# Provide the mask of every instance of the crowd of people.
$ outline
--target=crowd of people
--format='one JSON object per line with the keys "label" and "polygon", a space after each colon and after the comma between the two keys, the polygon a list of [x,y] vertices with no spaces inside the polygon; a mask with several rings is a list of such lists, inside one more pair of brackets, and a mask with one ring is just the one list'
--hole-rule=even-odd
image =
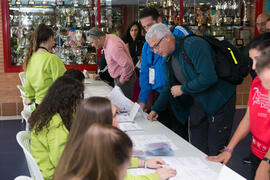
{"label": "crowd of people", "polygon": [[[182,55],[181,38],[193,33],[184,26],[177,26],[170,28],[162,22],[161,16],[156,9],[147,7],[140,12],[139,22],[132,22],[125,33],[120,28],[118,35],[105,33],[99,29],[94,27],[86,35],[87,40],[94,48],[103,48],[103,54],[100,60],[99,68],[93,78],[101,78],[120,87],[126,97],[138,103],[143,110],[149,113],[147,118],[151,121],[157,120],[188,141],[207,155],[208,160],[226,163],[230,160],[233,150],[251,131],[252,137],[250,160],[252,164],[252,177],[258,180],[270,180],[270,134],[268,129],[270,122],[270,14],[264,13],[259,16],[256,23],[259,34],[251,42],[248,47],[248,54],[252,63],[250,72],[254,79],[251,85],[247,110],[236,131],[230,139],[235,110],[236,94],[236,85],[218,77],[215,67],[216,59],[215,51],[209,43],[200,37],[194,36],[186,38],[183,44],[185,50],[192,63],[188,63]],[[66,69],[61,59],[51,52],[55,42],[53,29],[41,23],[32,34],[31,40],[23,66],[26,73],[25,94],[25,104],[35,103],[35,107],[29,120],[31,135],[31,153],[38,165],[45,180],[71,179],[122,180],[165,180],[176,175],[176,170],[162,166],[166,163],[162,159],[156,158],[144,160],[139,158],[132,157],[132,141],[126,134],[117,128],[119,119],[117,115],[118,108],[106,98],[100,97],[93,97],[84,99],[84,74],[77,69]],[[126,169],[138,167],[156,169],[154,173],[137,176],[132,176]],[[147,106],[148,101],[152,101],[152,107]],[[147,32],[144,38],[143,29]]]}

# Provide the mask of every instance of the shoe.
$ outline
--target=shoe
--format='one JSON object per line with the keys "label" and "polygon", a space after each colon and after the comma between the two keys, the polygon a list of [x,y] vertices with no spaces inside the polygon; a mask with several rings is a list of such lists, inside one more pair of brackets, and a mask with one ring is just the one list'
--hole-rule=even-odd
{"label": "shoe", "polygon": [[242,159],[243,161],[243,163],[247,164],[251,164],[252,163],[249,156],[247,157],[246,157]]}

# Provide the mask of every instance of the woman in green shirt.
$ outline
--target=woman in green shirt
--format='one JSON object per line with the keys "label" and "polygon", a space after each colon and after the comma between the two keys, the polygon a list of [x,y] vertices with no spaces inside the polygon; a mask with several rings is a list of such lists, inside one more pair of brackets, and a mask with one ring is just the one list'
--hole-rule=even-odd
{"label": "woman in green shirt", "polygon": [[74,113],[79,103],[83,98],[83,94],[84,88],[83,84],[77,80],[66,76],[62,76],[57,79],[52,85],[49,89],[43,101],[35,110],[31,115],[29,122],[31,133],[31,142],[30,149],[31,153],[38,165],[45,180],[51,180],[53,174],[60,157],[65,146],[70,129]]}
{"label": "woman in green shirt", "polygon": [[53,30],[49,27],[44,24],[40,24],[35,30],[32,35],[25,59],[24,60],[23,68],[26,73],[26,82],[24,87],[25,91],[25,95],[24,95],[26,99],[24,103],[29,104],[33,103],[40,104],[45,96],[47,91],[54,81],[59,77],[63,75],[66,70],[64,64],[60,58],[54,54],[52,54],[52,48],[55,43],[55,39]]}
{"label": "woman in green shirt", "polygon": [[[99,97],[91,97],[84,100],[79,106],[74,117],[69,137],[62,157],[59,163],[59,165],[61,161],[61,167],[57,166],[54,177],[60,177],[64,177],[72,175],[74,176],[79,175],[80,163],[75,167],[74,165],[74,161],[70,161],[75,157],[64,155],[65,154],[73,154],[73,147],[89,128],[92,124],[109,125],[118,126],[119,117],[116,114],[116,106],[112,104],[107,98]],[[125,177],[125,180],[165,180],[176,175],[176,171],[170,168],[162,168],[160,167],[166,163],[164,161],[158,158],[144,160],[136,158],[131,158],[131,163],[129,168],[146,168],[157,169],[155,173],[147,174],[148,175],[132,176],[128,171]],[[88,179],[88,177],[79,177],[82,179]],[[86,161],[81,163],[87,163],[88,159],[86,157]],[[91,149],[88,150],[91,151]],[[53,179],[59,179],[55,178]]]}

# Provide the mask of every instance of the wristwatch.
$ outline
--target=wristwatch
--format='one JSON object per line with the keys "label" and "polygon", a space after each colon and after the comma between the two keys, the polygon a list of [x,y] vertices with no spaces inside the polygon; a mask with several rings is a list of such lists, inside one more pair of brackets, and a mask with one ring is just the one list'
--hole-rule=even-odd
{"label": "wristwatch", "polygon": [[266,157],[265,156],[262,160],[266,161],[269,165],[270,163],[270,159],[269,159]]}

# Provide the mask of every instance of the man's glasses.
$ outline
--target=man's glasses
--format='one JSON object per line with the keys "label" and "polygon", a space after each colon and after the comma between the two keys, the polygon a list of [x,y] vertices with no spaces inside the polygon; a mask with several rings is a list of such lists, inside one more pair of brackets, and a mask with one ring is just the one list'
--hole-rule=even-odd
{"label": "man's glasses", "polygon": [[163,36],[159,41],[159,42],[154,45],[151,47],[150,46],[150,50],[154,52],[154,50],[158,48],[161,42],[164,38]]}

